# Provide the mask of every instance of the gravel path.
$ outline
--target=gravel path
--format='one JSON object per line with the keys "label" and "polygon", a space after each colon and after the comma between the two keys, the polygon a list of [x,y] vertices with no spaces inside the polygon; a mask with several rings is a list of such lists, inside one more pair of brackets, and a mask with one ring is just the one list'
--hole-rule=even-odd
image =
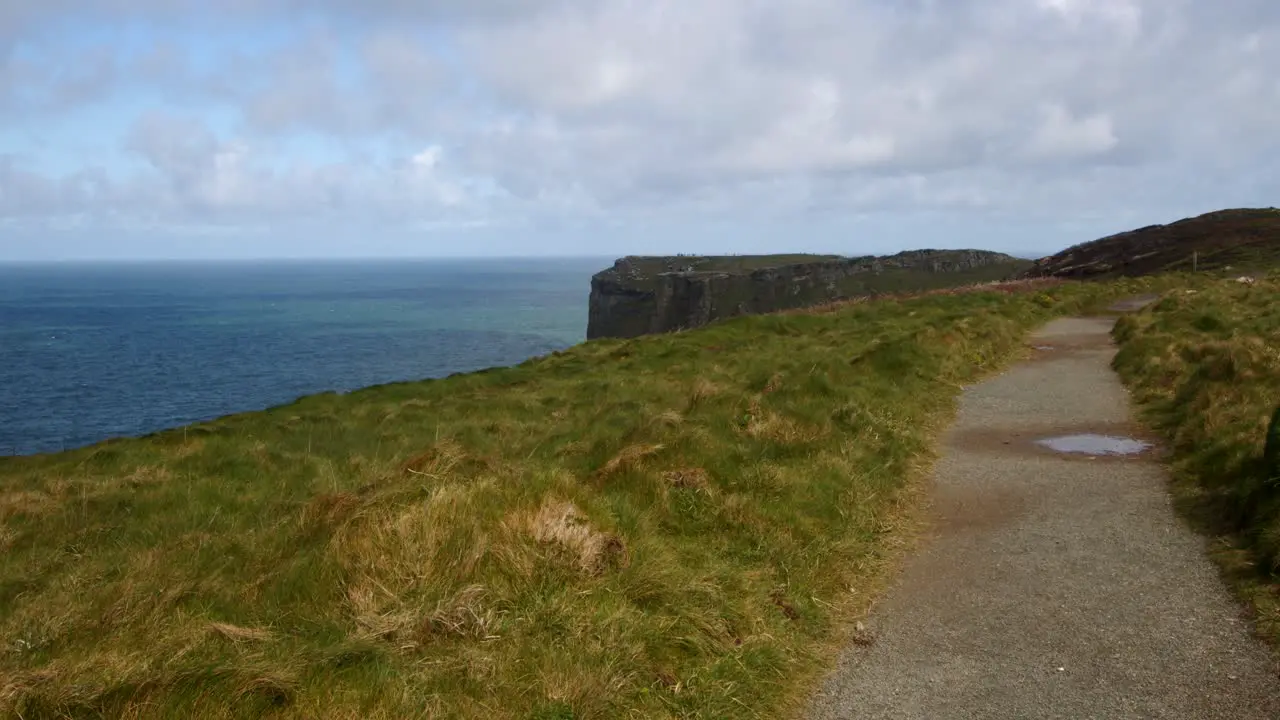
{"label": "gravel path", "polygon": [[866,624],[874,643],[849,648],[809,710],[813,720],[841,718],[1216,718],[1235,720],[1280,718],[1280,675],[1273,656],[1257,641],[1205,555],[1203,541],[1174,517],[1162,467],[1152,457],[1115,458],[1059,455],[1035,444],[1039,438],[1088,432],[1136,436],[1130,425],[1126,393],[1111,369],[1110,318],[1055,320],[1033,338],[1037,356],[986,382],[968,389],[936,470],[933,502],[937,520],[934,532]]}

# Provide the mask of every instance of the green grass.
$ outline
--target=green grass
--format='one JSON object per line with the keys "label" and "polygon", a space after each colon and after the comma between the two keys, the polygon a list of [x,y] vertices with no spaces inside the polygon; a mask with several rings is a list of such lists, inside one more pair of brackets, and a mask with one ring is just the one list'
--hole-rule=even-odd
{"label": "green grass", "polygon": [[589,343],[511,368],[303,399],[288,406],[55,455],[0,459],[0,713],[15,717],[481,717],[485,718],[776,717],[792,713],[831,662],[849,620],[865,608],[905,532],[903,495],[929,466],[936,431],[950,416],[958,388],[1018,354],[1025,331],[1049,319],[1131,291],[1146,280],[1125,285],[1051,285],[1020,293],[989,291],[848,304],[804,313],[741,318],[694,332]]}
{"label": "green grass", "polygon": [[1228,581],[1255,612],[1259,633],[1280,647],[1280,464],[1274,454],[1267,457],[1267,436],[1280,403],[1280,272],[1249,285],[1229,280],[1195,280],[1194,288],[1171,291],[1145,312],[1120,320],[1115,331],[1121,346],[1115,364],[1151,425],[1169,439],[1176,504],[1198,528],[1212,538],[1211,551]]}

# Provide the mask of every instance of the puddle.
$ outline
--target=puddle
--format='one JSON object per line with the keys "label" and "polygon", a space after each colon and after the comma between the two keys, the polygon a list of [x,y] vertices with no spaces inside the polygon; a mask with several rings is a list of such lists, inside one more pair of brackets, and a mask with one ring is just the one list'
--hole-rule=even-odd
{"label": "puddle", "polygon": [[1037,444],[1062,453],[1097,455],[1134,455],[1142,453],[1151,447],[1150,443],[1126,437],[1095,434],[1077,434],[1036,440]]}
{"label": "puddle", "polygon": [[1034,345],[1033,349],[1040,351],[1051,351],[1057,349],[1052,345]]}

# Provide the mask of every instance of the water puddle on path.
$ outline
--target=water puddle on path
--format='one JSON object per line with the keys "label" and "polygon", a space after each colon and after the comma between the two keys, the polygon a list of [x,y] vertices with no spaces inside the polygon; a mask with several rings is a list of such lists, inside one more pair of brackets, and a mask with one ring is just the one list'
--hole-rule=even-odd
{"label": "water puddle on path", "polygon": [[1126,437],[1095,434],[1075,434],[1037,440],[1036,444],[1061,453],[1080,454],[1099,456],[1138,455],[1151,447],[1150,443]]}

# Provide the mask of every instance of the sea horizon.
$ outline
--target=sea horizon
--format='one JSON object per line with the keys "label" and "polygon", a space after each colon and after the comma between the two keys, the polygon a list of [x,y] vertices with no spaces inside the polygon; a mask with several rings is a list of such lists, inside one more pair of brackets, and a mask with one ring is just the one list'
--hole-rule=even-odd
{"label": "sea horizon", "polygon": [[385,383],[423,380],[513,364],[577,344],[585,339],[590,275],[608,266],[598,256],[481,258],[281,258],[11,261],[0,263],[0,456],[56,452],[119,437],[135,437],[231,414],[265,409],[321,392],[346,392]]}
{"label": "sea horizon", "polygon": [[481,256],[353,256],[342,256],[292,257],[288,256],[240,257],[133,257],[13,259],[0,258],[0,267],[43,265],[146,265],[287,264],[326,264],[355,262],[368,263],[391,262],[447,263],[521,261],[541,262],[605,260],[610,264],[620,256],[608,255],[503,255]]}

